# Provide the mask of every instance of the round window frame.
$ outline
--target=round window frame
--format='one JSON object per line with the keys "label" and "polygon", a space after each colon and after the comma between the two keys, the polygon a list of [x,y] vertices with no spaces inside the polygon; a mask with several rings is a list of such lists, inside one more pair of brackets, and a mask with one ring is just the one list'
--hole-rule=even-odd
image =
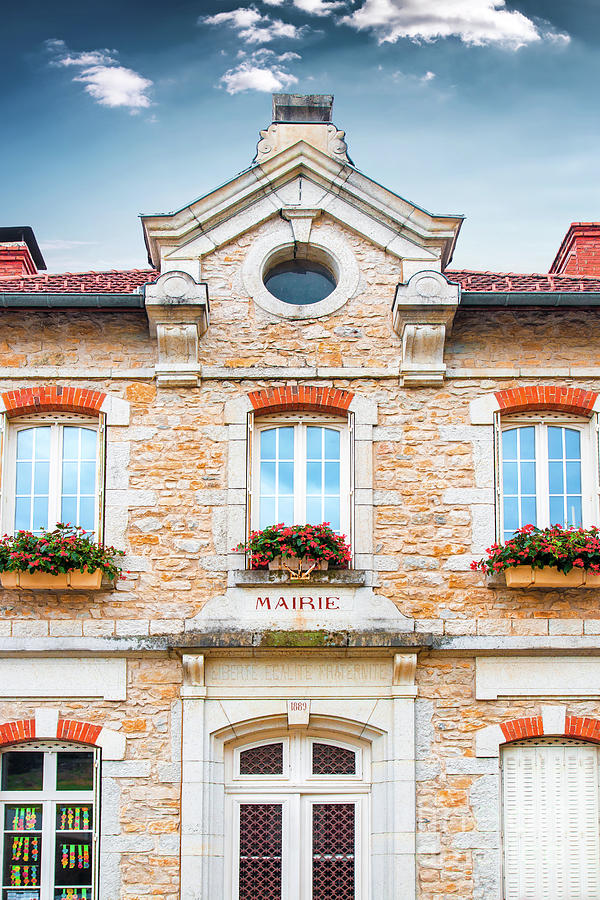
{"label": "round window frame", "polygon": [[[355,294],[359,284],[360,274],[358,263],[352,249],[338,236],[320,232],[316,240],[310,240],[308,244],[295,245],[289,228],[281,222],[281,228],[252,243],[242,267],[242,279],[246,290],[258,307],[281,318],[298,320],[319,318],[336,312]],[[325,266],[332,274],[337,283],[335,289],[324,299],[311,304],[293,304],[280,300],[268,291],[263,280],[267,272],[277,264],[293,258],[295,248],[297,257],[308,259]]]}

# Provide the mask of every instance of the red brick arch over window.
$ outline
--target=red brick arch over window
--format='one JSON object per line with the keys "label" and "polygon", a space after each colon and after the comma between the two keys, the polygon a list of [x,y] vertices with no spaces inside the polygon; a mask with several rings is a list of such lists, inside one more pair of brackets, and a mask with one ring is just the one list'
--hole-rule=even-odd
{"label": "red brick arch over window", "polygon": [[53,412],[67,412],[99,415],[103,404],[106,399],[106,394],[99,391],[68,386],[46,385],[5,392],[0,395],[3,407],[10,418],[34,413]]}
{"label": "red brick arch over window", "polygon": [[249,394],[249,398],[256,416],[299,410],[320,412],[328,414],[345,416],[354,397],[354,393],[334,388],[299,385],[284,386],[268,390],[254,391]]}
{"label": "red brick arch over window", "polygon": [[[56,735],[50,736],[44,733],[43,737],[47,739],[54,737],[58,739],[79,742],[95,746],[104,727],[87,722],[58,718]],[[35,739],[36,735],[36,721],[34,717],[29,719],[22,719],[0,724],[0,746]]]}
{"label": "red brick arch over window", "polygon": [[533,385],[502,390],[495,393],[501,413],[512,413],[542,410],[548,410],[590,417],[594,410],[594,406],[598,398],[598,393],[578,388],[549,385]]}
{"label": "red brick arch over window", "polygon": [[[522,717],[500,723],[500,727],[507,743],[530,737],[544,736],[543,716],[535,716],[533,717]],[[564,733],[558,736],[574,737],[593,742],[600,743],[600,720],[595,718],[583,716],[576,716],[565,714]],[[552,736],[556,736],[555,731]]]}

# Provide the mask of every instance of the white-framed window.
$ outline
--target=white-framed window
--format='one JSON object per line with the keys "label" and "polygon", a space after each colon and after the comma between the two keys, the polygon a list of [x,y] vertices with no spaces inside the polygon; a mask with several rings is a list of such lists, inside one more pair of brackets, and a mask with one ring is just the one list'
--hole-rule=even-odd
{"label": "white-framed window", "polygon": [[2,500],[3,531],[10,533],[25,529],[38,534],[42,529],[53,528],[59,521],[79,526],[97,537],[101,537],[101,523],[103,480],[103,447],[104,425],[103,417],[93,418],[75,414],[62,414],[18,418],[4,421]]}
{"label": "white-framed window", "polygon": [[369,755],[367,746],[342,741],[332,736],[291,733],[231,748],[226,757],[227,788],[226,825],[228,835],[226,900],[330,900],[335,885],[335,900],[367,900],[370,774]]}
{"label": "white-framed window", "polygon": [[503,880],[504,884],[503,900],[598,900],[600,896],[599,763],[597,746],[576,740],[557,739],[534,739],[507,745],[502,751]]}
{"label": "white-framed window", "polygon": [[0,804],[3,832],[0,868],[2,875],[2,900],[97,900],[97,878],[98,794],[99,762],[98,751],[69,743],[32,741],[6,749],[0,755]]}
{"label": "white-framed window", "polygon": [[529,523],[544,528],[558,523],[565,527],[595,524],[598,516],[598,476],[596,423],[577,417],[551,413],[539,415],[525,415],[502,419],[499,435],[499,474],[498,481],[500,532],[502,541],[509,540],[517,529]]}
{"label": "white-framed window", "polygon": [[252,426],[252,442],[250,484],[250,528],[261,529],[274,524],[299,525],[329,522],[333,530],[351,539],[352,470],[351,457],[352,418],[328,418],[308,413],[302,415],[255,419]]}

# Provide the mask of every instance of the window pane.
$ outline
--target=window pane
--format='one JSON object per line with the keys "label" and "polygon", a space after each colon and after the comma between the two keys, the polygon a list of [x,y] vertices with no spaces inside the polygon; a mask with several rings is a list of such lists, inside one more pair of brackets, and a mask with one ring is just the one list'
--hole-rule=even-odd
{"label": "window pane", "polygon": [[502,432],[502,447],[504,459],[516,460],[517,456],[517,429],[509,429]]}
{"label": "window pane", "polygon": [[548,453],[549,459],[558,460],[562,460],[563,456],[563,429],[555,426],[548,426]]}
{"label": "window pane", "polygon": [[84,791],[93,790],[93,753],[88,751],[81,752],[57,752],[57,779],[56,786],[58,791],[68,791],[73,790]]}
{"label": "window pane", "polygon": [[566,488],[568,493],[573,494],[581,494],[581,465],[578,461],[566,463]]}
{"label": "window pane", "polygon": [[324,521],[323,506],[321,496],[317,497],[308,497],[306,501],[306,515],[307,523],[315,525]]}
{"label": "window pane", "polygon": [[31,526],[30,524],[31,518],[31,505],[30,498],[17,498],[15,502],[15,531],[24,530],[29,530]]}
{"label": "window pane", "polygon": [[2,754],[2,791],[40,791],[43,787],[43,752],[36,752],[9,751]]}
{"label": "window pane", "polygon": [[549,500],[549,507],[550,525],[558,524],[564,527],[565,521],[564,499],[562,495],[560,496],[551,496]]}
{"label": "window pane", "polygon": [[294,525],[294,503],[293,498],[280,498],[278,508],[277,522],[280,522],[286,525]]}
{"label": "window pane", "polygon": [[[4,817],[4,844],[3,884],[12,888],[37,888],[41,883],[42,829],[42,806],[20,806],[6,805]],[[25,891],[9,890],[4,892],[4,897],[26,898],[32,895],[39,898],[39,891]]]}
{"label": "window pane", "polygon": [[580,432],[574,429],[565,428],[565,443],[566,459],[580,459],[581,455],[580,438]]}
{"label": "window pane", "polygon": [[31,460],[33,457],[33,452],[34,428],[20,429],[17,434],[17,459]]}
{"label": "window pane", "polygon": [[563,461],[557,462],[549,461],[549,484],[550,494],[562,494],[564,490],[563,477]]}
{"label": "window pane", "polygon": [[31,492],[32,470],[32,463],[28,460],[23,460],[16,463],[16,494],[28,494]]}
{"label": "window pane", "polygon": [[40,531],[48,528],[48,498],[45,497],[34,498],[33,512],[32,531]]}
{"label": "window pane", "polygon": [[81,463],[80,472],[80,493],[83,495],[87,494],[92,496],[95,492],[96,468],[95,462],[85,461]]}
{"label": "window pane", "polygon": [[355,900],[355,805],[351,803],[317,803],[313,805],[312,900],[331,900],[334,886],[336,900]]}
{"label": "window pane", "polygon": [[336,462],[325,462],[325,494],[339,494],[340,490],[340,465]]}
{"label": "window pane", "polygon": [[567,518],[566,525],[570,527],[572,526],[579,527],[582,523],[582,503],[581,496],[567,496]]}
{"label": "window pane", "polygon": [[261,498],[260,507],[260,513],[259,528],[262,529],[274,524],[277,524],[275,514],[275,499],[269,499]]}
{"label": "window pane", "polygon": [[536,467],[534,462],[521,462],[521,494],[535,494],[536,490]]}
{"label": "window pane", "polygon": [[279,427],[277,431],[279,435],[279,458],[283,460],[293,460],[294,456],[294,427]]}
{"label": "window pane", "polygon": [[322,466],[321,462],[307,462],[307,487],[306,485],[307,494],[313,495],[317,494],[320,496],[322,488]]}
{"label": "window pane", "polygon": [[77,524],[77,502],[76,498],[70,497],[63,497],[61,507],[61,519],[63,523]]}
{"label": "window pane", "polygon": [[34,493],[37,495],[48,495],[49,487],[49,475],[50,465],[48,461],[37,461],[35,464]]}
{"label": "window pane", "polygon": [[328,428],[324,429],[325,435],[325,458],[331,460],[339,460],[340,456],[340,432],[336,430]]}
{"label": "window pane", "polygon": [[261,459],[266,460],[275,460],[276,442],[276,429],[269,429],[261,431]]}
{"label": "window pane", "polygon": [[293,462],[281,462],[279,465],[279,494],[289,495],[293,495],[294,487],[294,466]]}
{"label": "window pane", "polygon": [[535,524],[537,521],[537,516],[536,501],[535,497],[524,497],[521,502],[521,524]]}
{"label": "window pane", "polygon": [[319,427],[309,426],[307,429],[307,459],[320,460],[322,457],[322,435],[323,429]]}
{"label": "window pane", "polygon": [[95,502],[94,498],[85,498],[85,497],[80,500],[80,507],[78,519],[78,525],[87,532],[92,533],[95,529]]}
{"label": "window pane", "polygon": [[[92,886],[92,832],[84,833],[70,832],[66,834],[58,831],[56,835],[55,858],[55,889],[67,887],[79,887]],[[56,890],[59,898],[61,896],[60,891]]]}
{"label": "window pane", "polygon": [[78,484],[78,462],[63,462],[62,479],[62,486],[63,496],[66,494],[75,495],[77,494]]}
{"label": "window pane", "polygon": [[81,458],[95,461],[97,454],[97,433],[94,429],[82,428],[81,430]]}
{"label": "window pane", "polygon": [[281,900],[282,882],[282,805],[276,803],[240,804],[239,873],[239,900]]}
{"label": "window pane", "polygon": [[77,460],[79,457],[79,436],[81,429],[71,426],[65,426],[63,429],[63,459],[68,460]]}
{"label": "window pane", "polygon": [[261,496],[270,495],[275,495],[276,489],[276,462],[261,462]]}
{"label": "window pane", "polygon": [[505,496],[503,505],[504,517],[504,527],[505,531],[509,536],[513,534],[515,530],[519,527],[519,506],[517,498],[510,498]]}
{"label": "window pane", "polygon": [[521,459],[528,460],[535,460],[535,428],[532,426],[518,428],[520,436],[520,453]]}
{"label": "window pane", "polygon": [[518,494],[518,466],[516,462],[508,462],[504,461],[503,466],[503,488],[505,494],[514,495]]}
{"label": "window pane", "polygon": [[[341,528],[340,513],[340,502],[339,498],[329,497],[325,498],[322,520],[329,523],[333,531],[339,532]],[[320,524],[318,521],[312,524]]]}

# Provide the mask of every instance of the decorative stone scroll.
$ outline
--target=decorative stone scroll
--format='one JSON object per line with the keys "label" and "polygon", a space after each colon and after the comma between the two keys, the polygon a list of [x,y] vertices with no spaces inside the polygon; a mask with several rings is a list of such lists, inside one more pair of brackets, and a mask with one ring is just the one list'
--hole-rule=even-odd
{"label": "decorative stone scroll", "polygon": [[145,301],[151,335],[158,338],[158,362],[155,368],[158,386],[197,386],[199,382],[199,366],[198,359],[199,339],[209,326],[209,307],[207,286],[203,283],[198,283],[187,273],[180,271],[169,271],[160,276],[157,281],[146,286]]}
{"label": "decorative stone scroll", "polygon": [[445,276],[435,271],[421,271],[412,276],[407,283],[397,286],[392,312],[394,330],[402,338],[402,359],[400,375],[404,386],[433,386],[442,384],[446,369],[443,359],[446,334],[450,332],[459,301],[459,285],[449,283]]}

